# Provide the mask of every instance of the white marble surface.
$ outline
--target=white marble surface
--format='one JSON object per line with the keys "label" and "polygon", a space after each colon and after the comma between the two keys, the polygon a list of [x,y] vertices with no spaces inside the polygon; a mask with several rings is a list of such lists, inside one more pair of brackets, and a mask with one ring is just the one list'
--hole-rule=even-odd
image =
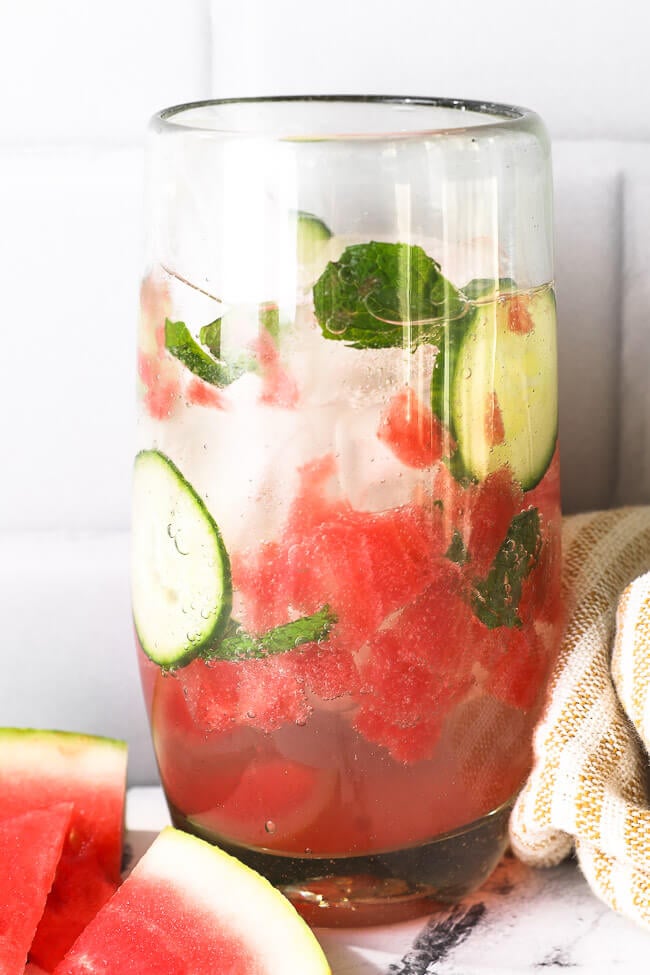
{"label": "white marble surface", "polygon": [[[316,932],[330,962],[333,975],[509,975],[569,969],[573,975],[634,975],[647,972],[650,955],[650,934],[607,908],[592,894],[573,860],[549,870],[530,870],[508,854],[484,888],[451,909],[420,920],[382,927],[335,930],[319,928]],[[136,788],[129,791],[127,803],[128,840],[135,860],[146,848],[157,831],[170,821],[160,788]]]}

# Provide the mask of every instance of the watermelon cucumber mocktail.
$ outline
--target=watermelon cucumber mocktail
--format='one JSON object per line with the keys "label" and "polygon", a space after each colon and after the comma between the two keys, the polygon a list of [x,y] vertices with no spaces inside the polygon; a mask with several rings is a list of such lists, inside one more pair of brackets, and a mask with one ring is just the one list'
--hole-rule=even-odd
{"label": "watermelon cucumber mocktail", "polygon": [[144,282],[139,355],[140,399],[139,443],[134,472],[133,604],[140,665],[160,773],[175,824],[229,850],[267,875],[320,923],[382,919],[428,909],[432,898],[454,899],[484,880],[503,851],[508,808],[529,769],[531,733],[541,705],[560,626],[555,302],[550,284],[522,292],[512,280],[451,281],[429,244],[341,240],[313,215],[299,213],[295,223],[302,298],[291,312],[271,302],[225,306],[159,267]]}
{"label": "watermelon cucumber mocktail", "polygon": [[149,236],[138,350],[139,401],[133,523],[133,613],[140,668],[160,774],[175,825],[223,848],[259,871],[286,893],[310,921],[327,924],[389,921],[430,910],[434,900],[454,900],[485,880],[505,848],[509,809],[530,767],[531,740],[560,633],[559,477],[555,298],[553,292],[549,148],[542,124],[531,112],[510,107],[439,100],[321,96],[198,103],[166,110],[154,119],[149,164]]}

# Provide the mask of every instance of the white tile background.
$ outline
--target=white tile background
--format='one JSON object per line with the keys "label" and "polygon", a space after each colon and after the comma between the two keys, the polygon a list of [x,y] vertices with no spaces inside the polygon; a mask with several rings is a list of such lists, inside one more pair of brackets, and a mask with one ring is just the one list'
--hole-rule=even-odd
{"label": "white tile background", "polygon": [[454,0],[402,0],[398,5],[384,0],[237,0],[115,0],[109,5],[79,0],[0,0],[0,463],[0,647],[11,666],[0,690],[0,723],[51,723],[127,736],[132,744],[132,779],[150,782],[155,776],[131,650],[126,573],[134,377],[134,336],[141,257],[142,142],[148,116],[167,104],[211,96],[316,92],[439,94],[526,103],[544,116],[554,140],[564,493],[567,510],[650,500],[650,68],[647,58],[650,11],[642,1],[625,0],[615,9],[600,0]]}

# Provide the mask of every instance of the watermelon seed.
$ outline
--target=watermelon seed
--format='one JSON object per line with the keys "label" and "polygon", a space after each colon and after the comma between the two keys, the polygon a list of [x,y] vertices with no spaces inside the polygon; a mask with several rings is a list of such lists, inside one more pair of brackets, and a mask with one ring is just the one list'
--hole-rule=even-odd
{"label": "watermelon seed", "polygon": [[271,820],[267,820],[265,823],[265,829],[267,833],[272,834],[276,831],[276,824]]}

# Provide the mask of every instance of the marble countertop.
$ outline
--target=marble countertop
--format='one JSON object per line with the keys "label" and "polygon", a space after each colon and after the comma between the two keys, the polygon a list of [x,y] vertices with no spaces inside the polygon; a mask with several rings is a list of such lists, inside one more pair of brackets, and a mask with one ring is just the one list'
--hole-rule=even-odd
{"label": "marble countertop", "polygon": [[[331,965],[333,975],[509,975],[569,969],[573,975],[609,975],[615,971],[630,975],[647,972],[650,961],[650,934],[626,919],[612,912],[591,893],[574,860],[551,869],[533,871],[508,854],[484,887],[454,907],[428,918],[382,927],[315,930]],[[160,788],[136,788],[129,790],[127,801],[128,842],[134,862],[146,848],[158,830],[170,821]]]}

